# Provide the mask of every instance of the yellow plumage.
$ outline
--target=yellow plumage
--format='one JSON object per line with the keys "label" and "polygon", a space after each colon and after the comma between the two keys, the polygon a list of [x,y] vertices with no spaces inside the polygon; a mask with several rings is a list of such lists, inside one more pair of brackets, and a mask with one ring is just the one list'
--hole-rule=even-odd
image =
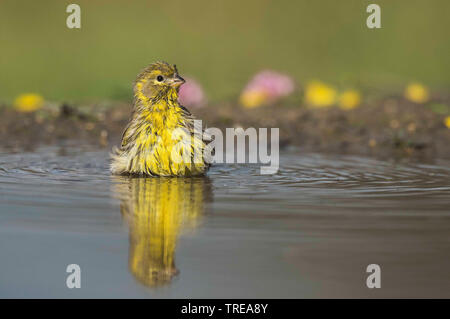
{"label": "yellow plumage", "polygon": [[121,200],[121,212],[124,218],[128,223],[130,232],[129,263],[129,268],[134,277],[146,286],[155,287],[170,283],[173,277],[178,274],[175,262],[175,252],[177,240],[180,234],[186,231],[195,229],[204,212],[206,202],[211,194],[210,181],[206,178],[136,178],[126,179],[114,177],[114,191]]}
{"label": "yellow plumage", "polygon": [[135,99],[132,118],[123,134],[121,147],[115,150],[112,156],[111,170],[113,174],[125,174],[171,176],[192,176],[205,174],[209,166],[207,158],[210,151],[204,152],[207,148],[207,141],[202,134],[201,127],[199,132],[194,131],[194,118],[189,111],[178,103],[178,87],[185,82],[178,74],[176,67],[163,62],[156,62],[145,69],[137,78],[134,88]]}

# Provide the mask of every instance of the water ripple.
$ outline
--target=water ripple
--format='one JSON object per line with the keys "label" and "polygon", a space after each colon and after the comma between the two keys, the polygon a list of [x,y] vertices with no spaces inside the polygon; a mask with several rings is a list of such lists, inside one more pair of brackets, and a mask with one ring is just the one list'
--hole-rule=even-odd
{"label": "water ripple", "polygon": [[[279,171],[273,175],[260,175],[260,165],[217,164],[213,166],[208,174],[214,187],[215,206],[228,210],[250,208],[260,211],[295,211],[306,206],[323,207],[339,207],[347,209],[365,207],[369,210],[376,208],[397,208],[412,210],[416,204],[418,208],[441,209],[447,205],[450,192],[450,162],[442,161],[432,164],[403,164],[353,156],[326,156],[315,154],[302,154],[298,152],[281,153],[281,163]],[[0,204],[17,205],[34,205],[40,207],[95,207],[108,206],[111,202],[117,204],[117,200],[111,192],[111,177],[108,170],[108,150],[100,151],[88,148],[73,148],[61,150],[55,147],[47,147],[31,153],[13,154],[3,154],[0,158]]]}

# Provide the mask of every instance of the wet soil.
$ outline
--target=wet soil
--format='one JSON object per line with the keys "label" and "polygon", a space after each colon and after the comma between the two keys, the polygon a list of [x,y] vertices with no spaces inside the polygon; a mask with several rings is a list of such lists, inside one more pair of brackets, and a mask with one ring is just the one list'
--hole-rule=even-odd
{"label": "wet soil", "polygon": [[[402,98],[393,96],[370,101],[353,110],[342,110],[336,107],[326,108],[310,108],[297,103],[266,106],[253,109],[245,109],[234,103],[223,103],[190,110],[208,127],[216,127],[222,129],[230,127],[280,128],[280,147],[295,146],[309,152],[370,155],[380,158],[402,158],[419,159],[450,158],[450,129],[445,126],[444,121],[447,114],[433,110],[433,105],[449,105],[450,98],[437,98],[426,105],[416,104]],[[131,104],[119,102],[105,103],[86,105],[53,104],[31,113],[21,113],[6,105],[0,106],[0,147],[9,150],[31,150],[41,145],[53,145],[69,140],[77,140],[107,148],[119,143],[122,132],[130,116]]]}

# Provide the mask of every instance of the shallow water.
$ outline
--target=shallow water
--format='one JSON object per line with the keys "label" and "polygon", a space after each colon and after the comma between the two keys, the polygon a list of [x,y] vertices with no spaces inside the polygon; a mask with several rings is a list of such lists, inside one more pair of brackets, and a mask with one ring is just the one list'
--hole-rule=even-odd
{"label": "shallow water", "polygon": [[[212,168],[207,178],[177,179],[111,177],[108,172],[108,151],[72,146],[63,148],[47,147],[32,153],[0,154],[0,297],[51,297],[66,298],[129,297],[158,298],[178,297],[237,298],[242,297],[265,298],[338,297],[450,297],[450,161],[437,161],[432,164],[399,164],[352,156],[327,156],[288,151],[281,154],[281,168],[275,176],[261,175],[258,165],[217,165]],[[368,289],[366,285],[366,266],[374,263],[381,266],[381,289]],[[67,289],[66,284],[66,266],[77,263],[81,268],[81,289]]]}

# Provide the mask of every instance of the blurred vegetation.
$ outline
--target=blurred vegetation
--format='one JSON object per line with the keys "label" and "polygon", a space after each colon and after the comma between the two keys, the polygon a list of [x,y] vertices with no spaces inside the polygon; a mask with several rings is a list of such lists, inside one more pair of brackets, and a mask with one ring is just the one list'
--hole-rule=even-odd
{"label": "blurred vegetation", "polygon": [[[444,89],[450,87],[450,43],[449,39],[450,21],[450,1],[446,0],[370,0],[271,1],[267,0],[187,1],[75,1],[81,8],[82,28],[78,30],[66,28],[66,6],[74,1],[37,1],[1,0],[0,5],[0,100],[11,101],[22,92],[35,92],[50,100],[81,101],[96,99],[127,99],[131,97],[131,85],[137,73],[148,64],[159,59],[177,64],[182,75],[191,75],[203,85],[211,101],[236,98],[254,72],[269,68],[290,74],[301,83],[314,79],[328,81],[336,85],[387,90],[403,90],[404,85],[411,81],[420,81],[435,89]],[[381,7],[382,29],[371,30],[366,27],[366,8],[369,3],[378,3]]]}

